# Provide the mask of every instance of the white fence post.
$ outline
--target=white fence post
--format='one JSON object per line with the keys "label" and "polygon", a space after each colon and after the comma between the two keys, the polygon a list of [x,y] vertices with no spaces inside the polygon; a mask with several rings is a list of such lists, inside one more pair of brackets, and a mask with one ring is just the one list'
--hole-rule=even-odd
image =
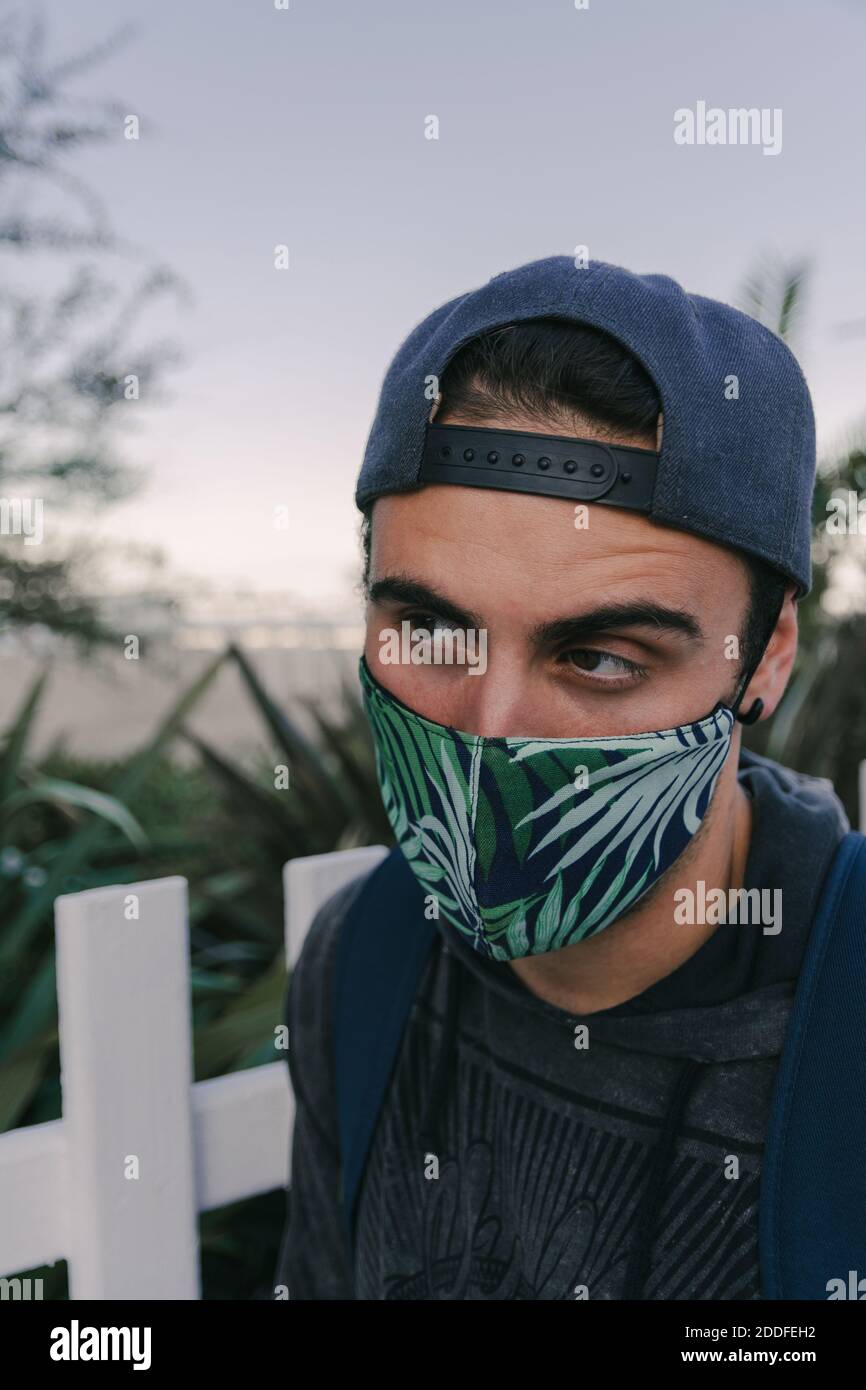
{"label": "white fence post", "polygon": [[289,971],[294,966],[299,954],[305,937],[317,910],[327,898],[358,876],[373,869],[389,852],[385,846],[373,845],[332,853],[301,857],[290,860],[283,868],[283,879],[285,912],[286,956]]}
{"label": "white fence post", "polygon": [[[65,894],[54,903],[63,1118],[0,1134],[0,1277],[68,1258],[71,1300],[194,1299],[200,1297],[197,1213],[283,1186],[288,1181],[293,1103],[284,1059],[193,1084],[186,880],[179,877]],[[291,968],[317,910],[334,891],[373,868],[389,852],[381,845],[293,860],[285,866],[286,954]]]}
{"label": "white fence post", "polygon": [[66,1144],[71,1299],[195,1299],[200,1296],[192,1126],[192,1071],[186,880],[172,878],[80,892],[58,898],[55,906],[64,1139]]}

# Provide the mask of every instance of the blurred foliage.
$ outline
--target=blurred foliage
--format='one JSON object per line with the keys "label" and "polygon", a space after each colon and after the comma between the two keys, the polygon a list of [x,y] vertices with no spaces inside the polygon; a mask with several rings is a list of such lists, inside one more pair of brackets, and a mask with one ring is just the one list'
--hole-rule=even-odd
{"label": "blurred foliage", "polygon": [[830,780],[844,805],[851,824],[857,829],[860,815],[858,785],[859,765],[866,755],[866,618],[859,614],[835,625],[813,652],[810,662],[802,667],[770,727],[767,754],[793,768]]}
{"label": "blurred foliage", "polygon": [[[81,593],[81,564],[74,541],[61,540],[53,523],[59,511],[113,502],[132,493],[142,477],[118,452],[118,425],[128,431],[143,402],[156,401],[165,369],[177,361],[176,349],[164,341],[139,345],[134,338],[138,320],[156,299],[181,290],[178,279],[163,267],[131,268],[141,253],[112,234],[103,204],[75,173],[78,152],[99,143],[124,139],[124,108],[113,102],[92,102],[71,93],[78,79],[116,49],[123,33],[59,62],[49,59],[43,23],[18,7],[0,16],[0,493],[7,498],[38,499],[48,520],[45,539],[31,549],[20,534],[3,534],[0,552],[0,630],[38,625],[62,633],[82,648],[118,639],[100,618],[97,605]],[[110,257],[124,262],[122,272],[109,277],[95,268]]]}
{"label": "blurred foliage", "polygon": [[805,302],[811,264],[806,258],[789,263],[776,252],[764,251],[758,257],[746,275],[737,299],[738,307],[776,333],[796,352],[805,312]]}
{"label": "blurred foliage", "polygon": [[59,559],[33,559],[33,551],[7,543],[0,551],[0,630],[29,628],[36,623],[85,647],[97,641],[117,641],[119,637],[103,622],[93,601],[82,596],[80,575],[84,565],[82,556],[69,556]]}
{"label": "blurred foliage", "polygon": [[[811,591],[798,605],[799,643],[797,659],[787,691],[773,719],[743,729],[743,742],[749,747],[799,771],[831,779],[853,826],[859,823],[858,763],[866,757],[866,617],[855,613],[844,619],[833,619],[823,604],[841,563],[857,556],[861,574],[866,552],[858,537],[827,531],[828,505],[833,494],[866,496],[866,452],[862,429],[855,428],[847,441],[819,463],[812,505],[812,541],[813,581]],[[808,261],[791,262],[764,252],[746,278],[739,305],[779,335],[794,351],[799,348],[809,277]]]}
{"label": "blurred foliage", "polygon": [[853,826],[858,827],[860,811],[857,784],[859,762],[866,758],[866,616],[857,610],[842,618],[832,618],[823,605],[838,563],[851,559],[852,539],[863,557],[866,547],[860,537],[827,532],[828,502],[833,494],[853,492],[866,497],[866,451],[856,444],[830,462],[824,462],[817,478],[813,502],[813,588],[798,606],[799,624],[798,654],[788,688],[772,719],[743,729],[743,744],[800,772],[831,779]]}

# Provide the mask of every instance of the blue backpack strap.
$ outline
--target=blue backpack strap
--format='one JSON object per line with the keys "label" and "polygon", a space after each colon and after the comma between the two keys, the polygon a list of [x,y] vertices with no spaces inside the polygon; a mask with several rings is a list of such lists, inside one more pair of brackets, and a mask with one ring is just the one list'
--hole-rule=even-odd
{"label": "blue backpack strap", "polygon": [[866,1276],[866,941],[866,837],[852,831],[843,838],[826,879],[797,988],[776,1082],[762,1168],[759,1226],[762,1292],[764,1298],[827,1300],[829,1279],[841,1279],[847,1287],[850,1270]]}
{"label": "blue backpack strap", "polygon": [[341,1161],[341,1199],[345,1236],[350,1257],[354,1250],[354,1220],[357,1197],[370,1144],[417,988],[437,934],[435,922],[425,919],[423,893],[401,850],[396,846],[370,875],[341,926],[334,969],[333,1029],[338,1127]]}

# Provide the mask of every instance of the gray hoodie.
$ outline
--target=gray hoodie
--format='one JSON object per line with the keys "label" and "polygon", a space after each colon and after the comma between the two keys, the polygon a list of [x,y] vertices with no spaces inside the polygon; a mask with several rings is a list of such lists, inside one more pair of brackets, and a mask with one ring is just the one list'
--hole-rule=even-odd
{"label": "gray hoodie", "polygon": [[437,946],[426,967],[375,1132],[359,1196],[354,1264],[350,1269],[340,1231],[339,1168],[330,1026],[331,973],[340,926],[365,880],[360,877],[324,904],[310,930],[291,982],[289,1068],[297,1103],[288,1214],[276,1276],[294,1299],[759,1299],[758,1216],[761,1158],[772,1093],[793,995],[823,878],[849,822],[830,786],[743,750],[738,777],[753,800],[753,829],[744,886],[782,891],[782,930],[770,935],[756,925],[722,924],[683,966],[624,1004],[582,1018],[535,998],[507,966],[481,958],[442,921]]}

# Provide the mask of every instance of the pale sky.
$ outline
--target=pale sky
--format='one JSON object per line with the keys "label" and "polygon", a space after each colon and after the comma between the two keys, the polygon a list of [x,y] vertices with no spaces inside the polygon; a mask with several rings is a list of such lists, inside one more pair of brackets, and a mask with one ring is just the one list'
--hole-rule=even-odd
{"label": "pale sky", "polygon": [[[172,402],[143,415],[127,453],[150,467],[146,491],[92,523],[93,534],[161,544],[177,570],[223,583],[294,592],[313,607],[328,607],[346,593],[356,557],[354,483],[382,376],[401,339],[435,306],[512,265],[586,244],[595,258],[676,276],[689,290],[730,300],[762,250],[811,259],[814,267],[801,356],[815,399],[821,439],[828,444],[865,413],[866,302],[863,71],[866,5],[856,0],[732,0],[717,6],[686,0],[595,0],[582,12],[569,0],[366,0],[292,0],[287,13],[266,0],[45,0],[41,7],[58,58],[130,21],[138,31],[120,51],[81,80],[81,92],[116,97],[141,120],[141,139],[94,148],[77,166],[107,201],[115,230],[179,273],[192,291],[192,306],[154,315],[154,335],[174,335],[188,360],[169,380]],[[701,101],[720,106],[781,108],[783,149],[773,158],[754,147],[677,146],[673,112]],[[274,245],[289,245],[290,270],[274,270]],[[432,113],[440,119],[439,141],[424,139],[424,121]],[[274,529],[274,508],[289,506],[288,530]]]}

